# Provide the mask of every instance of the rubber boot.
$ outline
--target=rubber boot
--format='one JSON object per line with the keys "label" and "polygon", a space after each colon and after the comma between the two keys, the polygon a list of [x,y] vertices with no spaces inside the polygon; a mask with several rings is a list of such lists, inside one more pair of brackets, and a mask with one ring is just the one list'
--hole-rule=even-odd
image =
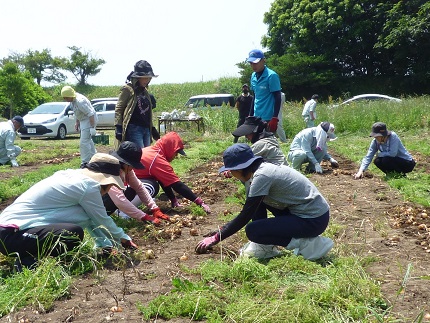
{"label": "rubber boot", "polygon": [[286,248],[289,250],[294,250],[295,255],[302,255],[304,259],[311,260],[316,260],[321,258],[328,254],[328,252],[333,248],[334,242],[330,238],[318,236],[319,237],[307,238],[298,238],[300,239],[292,238],[292,239]]}
{"label": "rubber boot", "polygon": [[249,240],[240,250],[240,255],[242,256],[253,257],[257,258],[262,259],[272,258],[280,255],[281,253],[277,247],[273,245],[268,245],[260,244],[250,241]]}

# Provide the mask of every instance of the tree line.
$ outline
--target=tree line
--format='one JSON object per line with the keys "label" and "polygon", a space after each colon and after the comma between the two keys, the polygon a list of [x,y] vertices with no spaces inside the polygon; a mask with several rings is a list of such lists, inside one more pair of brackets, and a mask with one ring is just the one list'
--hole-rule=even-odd
{"label": "tree line", "polygon": [[[319,0],[275,0],[272,4],[270,10],[263,15],[268,32],[262,39],[262,44],[267,50],[267,65],[279,74],[283,90],[290,99],[308,98],[314,93],[318,93],[324,97],[332,96],[337,97],[347,93],[351,95],[374,92],[395,95],[417,95],[429,93],[430,67],[430,2],[426,0],[392,1],[364,0],[341,0],[337,1]],[[246,62],[237,64],[242,70],[241,75],[243,81],[248,81],[251,71]]]}
{"label": "tree line", "polygon": [[61,84],[67,79],[66,72],[70,72],[77,80],[77,85],[83,86],[87,84],[88,77],[96,75],[101,71],[101,67],[106,62],[102,59],[93,57],[91,53],[76,46],[70,46],[69,48],[72,52],[70,58],[53,56],[49,49],[37,50],[29,50],[24,53],[12,53],[7,57],[0,60],[0,110],[3,117],[10,118],[15,114],[25,114],[30,109],[44,102],[50,101],[51,97],[41,86],[42,81],[49,82],[55,84]]}
{"label": "tree line", "polygon": [[[282,90],[286,93],[288,100],[301,100],[317,93],[323,98],[337,97],[365,93],[380,93],[398,96],[428,94],[430,87],[430,2],[426,0],[392,1],[364,0],[341,0],[337,1],[319,0],[274,0],[269,11],[264,14],[264,22],[267,26],[267,33],[261,38],[261,45],[266,50],[267,65],[278,73],[281,80]],[[43,102],[49,101],[50,97],[40,86],[42,81],[60,84],[66,80],[65,72],[73,73],[78,85],[85,85],[89,76],[98,74],[105,61],[95,57],[78,47],[70,46],[72,53],[70,58],[52,56],[50,50],[35,51],[29,50],[24,54],[14,53],[0,60],[0,113],[5,117],[11,116],[13,112],[23,113]],[[238,63],[241,82],[248,84],[252,71],[245,59]]]}

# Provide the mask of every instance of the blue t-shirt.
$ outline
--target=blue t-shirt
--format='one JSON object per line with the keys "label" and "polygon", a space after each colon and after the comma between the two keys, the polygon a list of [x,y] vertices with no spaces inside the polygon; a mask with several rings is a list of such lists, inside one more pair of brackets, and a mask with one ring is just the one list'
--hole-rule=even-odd
{"label": "blue t-shirt", "polygon": [[251,89],[254,93],[254,116],[261,117],[263,120],[268,121],[272,119],[274,112],[275,99],[273,93],[274,92],[281,91],[281,86],[279,77],[277,73],[266,66],[263,71],[260,77],[257,80],[257,73],[253,72],[250,83],[251,85]]}

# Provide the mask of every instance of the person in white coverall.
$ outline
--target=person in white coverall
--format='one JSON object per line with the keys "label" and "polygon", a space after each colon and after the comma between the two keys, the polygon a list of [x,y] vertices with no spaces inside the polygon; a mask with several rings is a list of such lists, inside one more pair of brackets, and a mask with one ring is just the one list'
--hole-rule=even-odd
{"label": "person in white coverall", "polygon": [[96,136],[97,115],[89,100],[83,95],[76,92],[71,86],[64,86],[61,91],[61,95],[67,103],[69,101],[74,113],[76,122],[75,127],[76,131],[80,131],[80,144],[81,166],[82,167],[87,163],[96,152],[95,146],[91,136]]}
{"label": "person in white coverall", "polygon": [[308,163],[306,170],[308,172],[324,173],[320,164],[321,160],[328,160],[334,168],[338,167],[338,163],[327,151],[327,141],[334,140],[337,138],[334,132],[334,125],[328,122],[323,122],[316,127],[306,128],[299,132],[294,138],[291,144],[287,158],[293,168],[300,171],[303,164]]}
{"label": "person in white coverall", "polygon": [[10,120],[0,123],[0,165],[10,163],[12,167],[18,167],[19,165],[16,158],[22,151],[20,147],[14,144],[16,133],[24,124],[23,118],[20,116],[15,116]]}

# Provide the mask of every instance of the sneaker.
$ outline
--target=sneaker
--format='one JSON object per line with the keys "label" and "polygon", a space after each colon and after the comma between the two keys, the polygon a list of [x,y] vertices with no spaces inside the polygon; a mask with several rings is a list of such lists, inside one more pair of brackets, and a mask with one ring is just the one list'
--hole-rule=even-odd
{"label": "sneaker", "polygon": [[309,238],[294,239],[299,241],[298,246],[295,250],[295,255],[302,255],[305,259],[310,260],[316,260],[321,258],[328,254],[328,252],[333,248],[334,242],[330,238],[318,236],[319,237]]}
{"label": "sneaker", "polygon": [[240,256],[250,257],[254,257],[259,259],[263,259],[272,258],[280,255],[281,253],[279,249],[275,246],[273,245],[269,245],[259,244],[254,242],[248,241],[240,250]]}

